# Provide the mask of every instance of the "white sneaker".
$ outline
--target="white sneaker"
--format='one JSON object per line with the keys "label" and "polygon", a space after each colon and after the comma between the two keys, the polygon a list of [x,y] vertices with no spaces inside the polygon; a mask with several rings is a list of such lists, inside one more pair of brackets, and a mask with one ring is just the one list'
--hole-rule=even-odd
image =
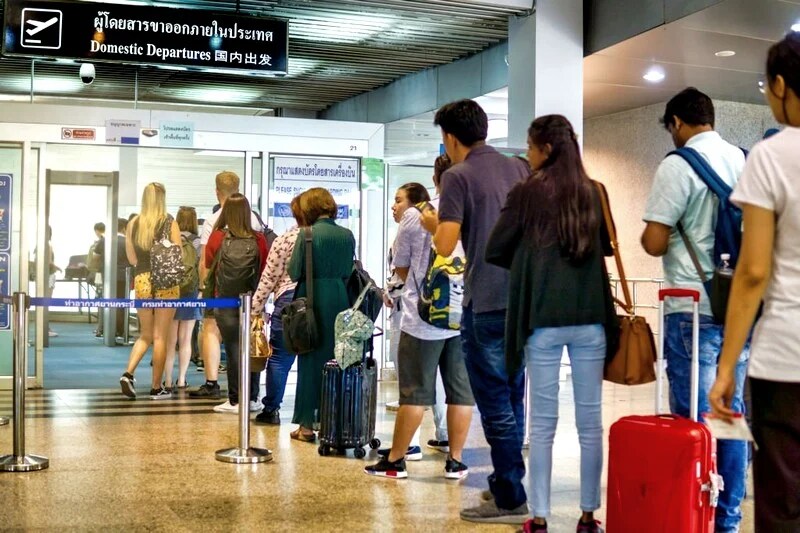
{"label": "white sneaker", "polygon": [[395,402],[390,402],[386,403],[386,410],[391,412],[395,412],[399,410],[399,402],[397,401],[393,401]]}
{"label": "white sneaker", "polygon": [[258,413],[262,411],[263,409],[263,405],[261,402],[257,401],[251,401],[249,405],[250,409],[250,413]]}
{"label": "white sneaker", "polygon": [[238,405],[232,405],[229,400],[224,403],[218,405],[213,408],[213,412],[224,413],[238,413],[239,409],[238,410]]}

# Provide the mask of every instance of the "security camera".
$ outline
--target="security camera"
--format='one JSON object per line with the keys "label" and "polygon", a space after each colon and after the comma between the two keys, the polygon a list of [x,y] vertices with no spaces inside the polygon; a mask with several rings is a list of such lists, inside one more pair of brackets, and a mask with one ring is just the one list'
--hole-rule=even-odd
{"label": "security camera", "polygon": [[90,63],[85,63],[80,65],[79,75],[81,80],[85,85],[89,85],[93,83],[95,79],[96,75],[95,66]]}

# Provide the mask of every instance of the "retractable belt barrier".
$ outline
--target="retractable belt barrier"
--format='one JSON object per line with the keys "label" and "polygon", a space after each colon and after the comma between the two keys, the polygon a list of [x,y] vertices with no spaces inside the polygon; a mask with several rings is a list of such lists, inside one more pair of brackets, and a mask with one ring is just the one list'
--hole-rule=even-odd
{"label": "retractable belt barrier", "polygon": [[[44,298],[34,297],[29,299],[31,307],[57,307],[74,308],[85,307],[111,309],[139,308],[144,309],[175,308],[194,308],[203,309],[226,308],[240,308],[240,300],[236,298],[190,299],[148,299],[102,298],[97,299],[55,298]],[[6,297],[0,297],[0,304],[5,302],[1,300]]]}
{"label": "retractable belt barrier", "polygon": [[[12,296],[0,295],[0,305],[13,305],[13,364],[14,368],[13,389],[13,454],[0,457],[0,471],[17,472],[29,472],[48,468],[49,460],[45,457],[25,454],[25,381],[27,374],[27,357],[28,309],[33,306],[46,307],[124,309],[196,308],[201,309],[239,309],[240,325],[240,365],[239,439],[238,446],[217,451],[215,455],[218,461],[238,464],[267,462],[273,459],[270,450],[251,447],[249,443],[249,433],[250,331],[250,316],[251,294],[244,294],[239,298],[183,299],[146,300],[142,299],[108,298],[89,299],[28,297],[26,293],[16,293]],[[0,416],[0,426],[8,423],[8,419]]]}

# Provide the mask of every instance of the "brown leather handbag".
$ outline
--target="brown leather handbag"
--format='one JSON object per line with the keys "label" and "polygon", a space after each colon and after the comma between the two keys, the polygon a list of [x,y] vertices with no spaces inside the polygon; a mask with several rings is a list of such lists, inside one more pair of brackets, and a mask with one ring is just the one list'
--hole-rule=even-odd
{"label": "brown leather handbag", "polygon": [[623,302],[616,298],[613,299],[626,314],[618,316],[618,327],[607,328],[607,343],[611,351],[608,355],[604,372],[604,379],[614,383],[626,385],[638,385],[656,381],[655,366],[657,355],[653,333],[645,318],[634,314],[632,300],[619,250],[615,227],[609,205],[606,191],[602,184],[596,182],[599,191],[605,219],[620,279],[620,283],[625,301]]}

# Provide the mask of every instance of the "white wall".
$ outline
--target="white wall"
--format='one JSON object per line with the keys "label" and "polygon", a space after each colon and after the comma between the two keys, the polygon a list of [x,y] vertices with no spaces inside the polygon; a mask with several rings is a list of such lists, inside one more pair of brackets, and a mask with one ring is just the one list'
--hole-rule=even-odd
{"label": "white wall", "polygon": [[[586,120],[584,124],[584,145],[585,161],[589,175],[607,185],[619,236],[620,248],[628,277],[662,277],[661,259],[649,257],[641,248],[639,239],[644,228],[642,217],[655,170],[666,154],[674,148],[670,137],[658,120],[663,114],[666,102],[613,115]],[[715,101],[717,122],[716,129],[729,142],[749,149],[760,140],[767,129],[777,126],[767,106]],[[609,261],[609,270],[616,273],[616,267]]]}

